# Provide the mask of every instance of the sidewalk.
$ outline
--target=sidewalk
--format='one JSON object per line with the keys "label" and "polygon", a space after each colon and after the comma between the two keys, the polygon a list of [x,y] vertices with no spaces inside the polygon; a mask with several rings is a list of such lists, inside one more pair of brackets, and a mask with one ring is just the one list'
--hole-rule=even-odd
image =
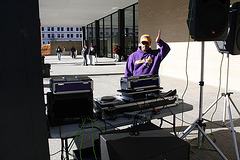
{"label": "sidewalk", "polygon": [[[61,75],[86,75],[93,79],[94,85],[94,98],[119,94],[117,91],[120,87],[120,78],[124,76],[125,66],[125,62],[114,62],[114,59],[110,58],[97,58],[96,66],[82,66],[82,56],[78,56],[75,60],[68,56],[62,56],[61,62],[57,60],[57,56],[45,56],[45,63],[51,63],[51,68],[50,73],[51,77]],[[192,104],[194,109],[181,115],[182,114],[177,115],[177,119],[183,119],[186,123],[182,124],[181,120],[177,120],[177,131],[182,130],[187,127],[199,117],[199,102],[200,88],[198,83],[194,82],[189,82],[187,91],[183,98],[186,103]],[[213,130],[216,140],[216,144],[228,159],[236,159],[232,135],[230,131],[225,128],[214,125],[212,125]],[[188,135],[186,140],[191,143],[191,154],[190,159],[221,159],[217,152],[208,150],[199,150],[195,148],[196,144],[197,130],[194,130]],[[160,74],[161,85],[165,91],[175,89],[176,88],[180,99],[184,92],[186,84],[186,80],[178,79],[161,75]],[[203,112],[217,99],[218,88],[213,86],[204,85],[203,90]],[[231,105],[231,109],[233,118],[239,118],[234,122],[238,144],[238,149],[240,145],[240,123],[239,116],[233,106]],[[224,97],[218,102],[218,108],[214,115],[213,120],[215,122],[221,123],[223,119],[223,110],[224,102],[223,104]],[[49,139],[50,154],[53,154],[61,149],[60,140],[58,139]],[[230,97],[240,111],[240,93],[236,92]],[[215,108],[214,106],[203,118],[210,120]],[[56,160],[60,159],[60,153],[51,156],[51,160]],[[206,139],[202,148],[212,148]],[[206,133],[210,133],[211,124],[208,121],[207,126]],[[170,131],[172,130],[169,125],[163,123],[163,127]],[[44,84],[49,83],[49,78],[44,78]],[[45,88],[43,92],[48,92],[50,88]],[[220,93],[225,92],[223,87]],[[159,124],[158,120],[153,123]],[[171,120],[171,116],[166,118]],[[229,120],[228,115],[226,120]]]}

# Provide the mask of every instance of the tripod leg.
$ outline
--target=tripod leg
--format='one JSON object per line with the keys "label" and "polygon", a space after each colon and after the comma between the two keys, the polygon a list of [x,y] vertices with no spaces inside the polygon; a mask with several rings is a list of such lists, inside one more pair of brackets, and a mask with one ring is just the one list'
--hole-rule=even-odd
{"label": "tripod leg", "polygon": [[236,137],[234,129],[234,124],[233,124],[231,112],[230,107],[229,101],[227,101],[229,116],[231,125],[231,129],[234,143],[236,155],[237,160],[239,160],[239,155],[238,148],[237,144]]}
{"label": "tripod leg", "polygon": [[185,132],[187,133],[182,134],[184,135],[179,138],[182,139],[184,138],[196,127],[197,123],[194,124],[194,126],[193,124],[191,128],[187,127],[190,128]]}
{"label": "tripod leg", "polygon": [[223,119],[222,126],[227,126],[225,125],[226,115],[226,110],[227,106],[226,108],[227,104],[227,100],[226,95],[225,93],[224,103],[223,114]]}
{"label": "tripod leg", "polygon": [[216,150],[219,154],[224,160],[228,160],[227,159],[225,156],[215,144],[207,135],[201,128],[200,126],[196,124],[199,130],[206,138],[209,142]]}
{"label": "tripod leg", "polygon": [[[202,114],[203,117],[216,103],[223,97],[223,96],[224,95],[221,96],[210,105]],[[188,128],[183,131],[183,134],[185,134],[189,129],[193,127],[195,123],[198,123],[196,122],[200,119],[198,117]]]}
{"label": "tripod leg", "polygon": [[236,106],[232,100],[230,96],[229,98],[234,107],[240,116],[240,113]]}

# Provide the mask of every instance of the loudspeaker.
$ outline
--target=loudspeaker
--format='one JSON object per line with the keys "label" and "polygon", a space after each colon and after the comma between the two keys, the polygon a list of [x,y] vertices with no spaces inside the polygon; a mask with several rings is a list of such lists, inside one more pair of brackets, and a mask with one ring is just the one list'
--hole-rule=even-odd
{"label": "loudspeaker", "polygon": [[189,3],[189,10],[187,22],[190,32],[191,37],[195,40],[198,41],[217,41],[226,40],[227,36],[228,26],[228,20],[229,10],[230,0],[190,0]]}
{"label": "loudspeaker", "polygon": [[48,92],[47,95],[47,117],[50,124],[52,126],[77,123],[81,122],[82,118],[93,118],[93,93],[91,92],[81,93],[67,94],[63,94],[57,95],[50,92]]}
{"label": "loudspeaker", "polygon": [[237,2],[233,4],[230,11],[229,28],[230,28],[228,36],[226,42],[226,47],[230,54],[236,55],[240,54],[240,21],[240,2]]}
{"label": "loudspeaker", "polygon": [[100,135],[100,139],[101,159],[104,160],[131,160],[135,159],[140,160],[182,160],[188,160],[190,152],[190,145],[183,140],[175,136],[151,123],[146,123],[146,124],[134,126],[134,127],[122,130],[111,131],[104,133]]}

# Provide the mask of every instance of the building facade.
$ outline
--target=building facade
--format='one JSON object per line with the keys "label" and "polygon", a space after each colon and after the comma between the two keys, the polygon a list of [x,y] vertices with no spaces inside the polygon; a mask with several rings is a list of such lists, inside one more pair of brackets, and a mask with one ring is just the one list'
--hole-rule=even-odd
{"label": "building facade", "polygon": [[122,54],[125,59],[134,51],[137,49],[138,45],[138,3],[129,6],[125,8],[119,10],[102,18],[98,19],[91,23],[87,25],[86,30],[87,28],[87,43],[89,47],[92,42],[96,48],[98,56],[103,57],[113,57],[114,53],[114,48],[118,45],[120,46]]}
{"label": "building facade", "polygon": [[82,31],[82,27],[71,27],[53,26],[43,26],[41,27],[42,45],[49,44],[50,44],[51,41],[82,41],[83,37]]}

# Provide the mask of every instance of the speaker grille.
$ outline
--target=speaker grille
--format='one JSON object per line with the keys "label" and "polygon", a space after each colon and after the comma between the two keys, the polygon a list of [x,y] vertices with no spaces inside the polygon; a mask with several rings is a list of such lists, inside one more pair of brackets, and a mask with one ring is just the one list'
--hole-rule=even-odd
{"label": "speaker grille", "polygon": [[224,31],[226,30],[227,22],[226,20],[227,18],[228,13],[227,15],[225,8],[222,5],[218,4],[213,7],[211,6],[215,5],[213,3],[209,3],[200,15],[200,23],[199,27],[203,28],[203,32],[206,36],[213,37],[217,37],[224,33]]}

